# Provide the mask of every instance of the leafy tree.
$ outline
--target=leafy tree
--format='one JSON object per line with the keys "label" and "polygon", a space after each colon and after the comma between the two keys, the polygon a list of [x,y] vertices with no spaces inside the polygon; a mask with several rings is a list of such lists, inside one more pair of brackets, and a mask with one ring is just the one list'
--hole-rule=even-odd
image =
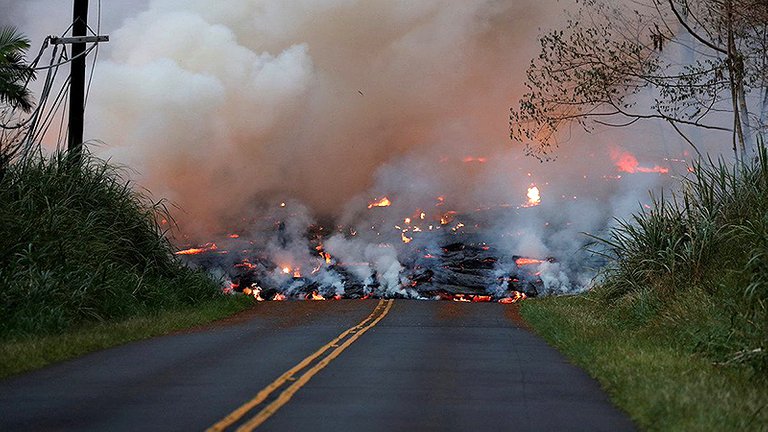
{"label": "leafy tree", "polygon": [[12,27],[2,27],[0,31],[0,103],[6,104],[14,108],[18,108],[26,112],[32,111],[33,105],[32,96],[26,85],[30,79],[34,78],[35,70],[24,63],[24,56],[31,42]]}
{"label": "leafy tree", "polygon": [[[636,1],[619,4],[605,0],[577,0],[581,7],[567,19],[567,29],[549,32],[540,38],[541,52],[531,63],[527,75],[528,90],[510,116],[511,138],[525,143],[528,152],[545,159],[557,145],[560,133],[565,126],[575,123],[589,131],[596,125],[625,126],[641,120],[656,119],[665,121],[693,145],[684,133],[686,128],[693,127],[733,132],[733,151],[739,156],[754,148],[755,134],[764,131],[768,114],[768,3],[763,0],[648,0],[644,3]],[[732,118],[732,122],[723,122],[723,112]]]}
{"label": "leafy tree", "polygon": [[25,133],[24,122],[13,125],[8,125],[12,120],[17,119],[16,110],[20,110],[26,113],[30,112],[34,106],[31,93],[27,87],[28,82],[35,78],[35,70],[24,62],[24,56],[31,42],[12,27],[1,27],[0,32],[0,180],[5,176],[8,166],[21,150]]}

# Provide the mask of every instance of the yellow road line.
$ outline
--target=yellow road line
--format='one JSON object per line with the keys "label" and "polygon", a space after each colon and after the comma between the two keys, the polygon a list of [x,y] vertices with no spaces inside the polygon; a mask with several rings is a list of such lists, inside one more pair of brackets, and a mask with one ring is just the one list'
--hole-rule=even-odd
{"label": "yellow road line", "polygon": [[[266,387],[257,393],[255,397],[232,412],[223,419],[207,429],[207,432],[218,432],[223,430],[236,422],[241,418],[249,411],[261,403],[273,392],[280,387],[287,381],[294,380],[294,375],[298,372],[306,367],[329,349],[339,347],[338,342],[350,334],[354,333],[364,326],[370,321],[380,312],[381,308],[388,301],[381,299],[377,304],[373,311],[361,322],[345,331],[292,368],[284,373],[278,378]],[[384,311],[384,316],[388,310],[385,306]]]}
{"label": "yellow road line", "polygon": [[280,394],[276,400],[271,403],[250,420],[237,429],[237,432],[250,432],[264,422],[290,400],[292,396],[316,374],[325,367],[363,334],[368,330],[373,327],[387,315],[393,304],[394,300],[388,300],[385,308],[381,314],[374,320],[356,333],[305,373],[295,382]]}

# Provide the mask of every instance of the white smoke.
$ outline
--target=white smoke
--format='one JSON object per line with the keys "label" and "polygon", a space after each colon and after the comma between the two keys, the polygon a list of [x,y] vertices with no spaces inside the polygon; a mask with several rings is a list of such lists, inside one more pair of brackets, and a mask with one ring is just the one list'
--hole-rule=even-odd
{"label": "white smoke", "polygon": [[[486,227],[486,236],[509,254],[558,259],[541,265],[541,278],[548,292],[580,290],[593,272],[585,266],[584,233],[604,233],[615,217],[625,217],[649,199],[646,190],[662,186],[670,178],[656,174],[626,174],[617,181],[618,173],[607,149],[617,146],[635,152],[640,161],[655,164],[663,157],[680,158],[684,147],[654,126],[590,135],[575,131],[558,152],[558,161],[543,164],[524,156],[522,148],[508,139],[508,111],[524,91],[525,70],[538,49],[536,38],[541,28],[556,27],[563,21],[562,3],[530,0],[344,0],[326,1],[231,0],[219,2],[196,0],[151,0],[147,2],[104,2],[102,33],[112,36],[99,58],[87,109],[87,137],[107,143],[95,152],[137,170],[135,181],[183,209],[175,215],[190,241],[205,241],[244,220],[275,214],[274,204],[294,199],[284,232],[290,239],[253,234],[274,251],[274,259],[305,271],[318,264],[301,235],[316,216],[359,231],[358,237],[333,236],[325,242],[326,250],[343,261],[369,263],[351,269],[368,285],[377,282],[386,293],[404,295],[400,251],[398,226],[419,210],[427,214],[422,226],[437,225],[440,213],[476,214]],[[67,14],[50,14],[63,6],[54,0],[32,0],[8,6],[33,38],[65,29]],[[322,269],[316,277],[338,294],[344,289],[337,274]],[[534,183],[542,193],[541,205],[525,209],[526,191]],[[393,206],[370,212],[366,203],[381,196],[392,197]],[[685,171],[685,163],[667,163],[675,174]],[[278,267],[272,275],[276,280],[290,278]],[[429,250],[439,244],[422,244]]]}

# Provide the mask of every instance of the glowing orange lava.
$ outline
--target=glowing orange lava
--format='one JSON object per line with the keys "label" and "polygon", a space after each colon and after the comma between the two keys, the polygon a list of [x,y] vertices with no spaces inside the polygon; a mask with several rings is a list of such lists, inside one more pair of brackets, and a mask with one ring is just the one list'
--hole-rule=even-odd
{"label": "glowing orange lava", "polygon": [[526,294],[521,292],[515,291],[514,290],[511,297],[506,297],[499,300],[498,302],[502,304],[510,304],[518,302],[523,300],[527,298]]}
{"label": "glowing orange lava", "polygon": [[313,291],[310,295],[309,293],[306,298],[307,300],[322,301],[326,300],[323,296],[319,295],[317,291]]}
{"label": "glowing orange lava", "polygon": [[614,147],[610,152],[611,157],[619,171],[630,173],[654,173],[667,174],[670,169],[656,165],[652,167],[648,167],[640,166],[636,157],[632,154],[626,151]]}
{"label": "glowing orange lava", "polygon": [[544,262],[544,260],[542,260],[531,258],[526,258],[522,257],[517,259],[516,258],[515,263],[518,267],[520,266],[531,265],[540,264]]}
{"label": "glowing orange lava", "polygon": [[392,202],[391,201],[388,197],[385,196],[381,198],[372,202],[368,204],[368,209],[371,209],[375,207],[387,207],[391,206]]}
{"label": "glowing orange lava", "polygon": [[175,252],[175,255],[195,255],[199,254],[218,250],[218,246],[214,243],[208,243],[199,248],[192,248]]}

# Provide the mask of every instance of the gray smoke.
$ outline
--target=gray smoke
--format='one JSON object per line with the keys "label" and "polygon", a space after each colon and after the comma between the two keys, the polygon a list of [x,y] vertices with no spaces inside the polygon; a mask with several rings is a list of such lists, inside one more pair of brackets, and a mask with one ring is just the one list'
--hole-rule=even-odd
{"label": "gray smoke", "polygon": [[[512,254],[559,260],[541,265],[542,280],[550,293],[583,289],[593,273],[587,266],[583,232],[604,233],[615,217],[624,217],[648,200],[647,190],[662,186],[670,176],[618,173],[610,148],[632,151],[643,165],[664,164],[675,174],[685,173],[685,163],[668,160],[684,158],[684,146],[656,126],[589,135],[574,129],[553,163],[542,163],[524,156],[521,147],[508,139],[507,111],[519,98],[529,59],[537,54],[539,29],[558,26],[563,20],[562,3],[530,0],[443,0],[227,1],[153,0],[146,2],[103,2],[102,32],[112,36],[101,52],[87,110],[87,137],[105,142],[96,153],[136,169],[135,180],[158,196],[167,197],[181,209],[176,215],[187,241],[206,242],[245,220],[273,214],[277,203],[289,201],[296,212],[285,231],[297,233],[291,241],[272,244],[276,263],[285,260],[307,269],[318,263],[298,233],[316,218],[330,219],[359,233],[355,238],[338,234],[326,242],[327,251],[345,261],[364,261],[371,264],[355,269],[362,281],[376,279],[385,292],[405,294],[398,255],[404,246],[398,243],[402,233],[428,249],[440,246],[418,236],[404,220],[425,213],[417,228],[440,227],[440,216],[450,211],[471,216],[441,227],[448,230],[473,218],[482,222],[485,236]],[[9,12],[34,39],[67,28],[62,2],[48,0],[5,3]],[[315,276],[336,293],[344,291],[336,274],[322,270]],[[528,188],[535,184],[541,194],[541,205],[526,208]],[[392,199],[391,207],[367,209],[369,201],[385,196]],[[269,244],[276,239],[256,233],[253,240]],[[274,278],[289,277],[276,267]]]}

